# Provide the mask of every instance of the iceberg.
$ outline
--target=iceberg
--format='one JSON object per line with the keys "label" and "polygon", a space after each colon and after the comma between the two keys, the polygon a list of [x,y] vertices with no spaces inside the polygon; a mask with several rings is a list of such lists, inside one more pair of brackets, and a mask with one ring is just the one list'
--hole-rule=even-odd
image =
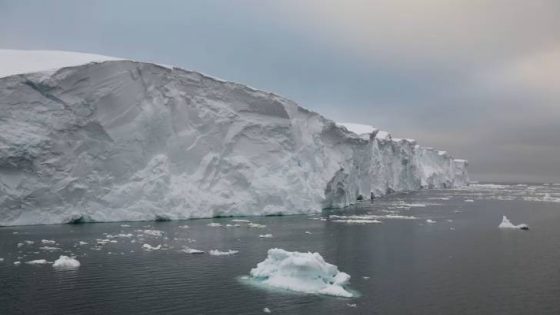
{"label": "iceberg", "polygon": [[528,230],[529,228],[527,224],[522,224],[516,225],[512,224],[510,220],[505,216],[504,215],[501,223],[500,223],[498,227],[504,229],[517,229]]}
{"label": "iceberg", "polygon": [[337,266],[327,263],[319,253],[312,253],[292,252],[276,248],[268,249],[268,255],[265,260],[257,264],[256,268],[251,269],[250,274],[251,279],[263,284],[273,287],[304,293],[309,293],[320,294],[344,297],[352,297],[355,295],[344,287],[349,284],[350,275],[338,270]]}
{"label": "iceberg", "polygon": [[25,262],[26,264],[37,265],[43,264],[47,264],[51,263],[49,262],[45,259],[36,259],[38,260],[34,260]]}
{"label": "iceberg", "polygon": [[[23,68],[10,70],[0,81],[0,225],[49,224],[82,221],[94,222],[174,220],[197,218],[317,213],[326,208],[342,208],[355,203],[361,198],[417,189],[458,187],[468,184],[467,161],[455,159],[448,153],[420,146],[413,139],[393,139],[389,133],[367,126],[359,130],[356,125],[347,128],[280,96],[235,83],[215,79],[196,72],[144,62],[91,56],[48,53],[43,59],[46,65],[30,69],[24,68],[27,52],[23,51],[17,63]],[[18,52],[11,50],[9,60],[0,49],[0,69]],[[73,60],[67,64],[50,64],[46,60]]]}

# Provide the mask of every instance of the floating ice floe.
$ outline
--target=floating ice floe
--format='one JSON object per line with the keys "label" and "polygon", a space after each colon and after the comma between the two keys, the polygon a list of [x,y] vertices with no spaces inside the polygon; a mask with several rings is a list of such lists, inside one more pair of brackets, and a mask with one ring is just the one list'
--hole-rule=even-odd
{"label": "floating ice floe", "polygon": [[522,224],[516,225],[512,224],[506,216],[503,216],[502,222],[500,223],[498,227],[504,229],[517,229],[528,230],[529,228],[527,224]]}
{"label": "floating ice floe", "polygon": [[437,222],[431,219],[427,219],[426,222],[427,223],[432,224]]}
{"label": "floating ice floe", "polygon": [[474,202],[474,200],[472,199],[468,199],[464,200],[464,202]]}
{"label": "floating ice floe", "polygon": [[341,219],[337,219],[335,220],[331,220],[331,222],[341,223],[354,224],[379,224],[383,222],[376,219],[368,220],[370,219],[347,219],[343,220]]}
{"label": "floating ice floe", "polygon": [[143,249],[147,251],[150,251],[157,250],[161,249],[161,244],[160,244],[156,246],[155,247],[150,245],[151,244],[143,244],[142,246],[142,250]]}
{"label": "floating ice floe", "polygon": [[223,225],[219,223],[211,222],[213,223],[208,223],[207,226],[212,227],[222,227]]}
{"label": "floating ice floe", "polygon": [[57,243],[53,240],[48,240],[45,239],[41,240],[42,245],[43,244],[47,244],[52,245]]}
{"label": "floating ice floe", "polygon": [[251,278],[258,282],[269,286],[298,292],[320,294],[345,297],[353,297],[354,295],[343,287],[349,283],[350,275],[338,270],[337,266],[327,263],[319,253],[314,253],[290,252],[282,249],[273,248],[268,250],[268,255],[265,260],[257,264],[256,268],[251,269],[250,274]]}
{"label": "floating ice floe", "polygon": [[255,223],[250,223],[249,222],[248,227],[255,228],[266,228],[266,225]]}
{"label": "floating ice floe", "polygon": [[312,233],[313,232],[307,231],[305,231],[305,234],[311,235]]}
{"label": "floating ice floe", "polygon": [[223,251],[217,250],[210,250],[209,254],[213,256],[227,256],[236,254],[240,251],[234,250]]}
{"label": "floating ice floe", "polygon": [[79,245],[81,246],[86,245],[89,243],[84,241],[79,241],[78,244]]}
{"label": "floating ice floe", "polygon": [[42,264],[47,264],[51,263],[49,262],[45,259],[37,259],[39,260],[35,260],[24,262],[27,264],[35,265]]}
{"label": "floating ice floe", "polygon": [[250,220],[242,219],[233,219],[230,221],[240,223],[251,223],[251,221]]}
{"label": "floating ice floe", "polygon": [[0,258],[0,262],[3,262],[4,260],[4,258]]}
{"label": "floating ice floe", "polygon": [[192,248],[186,247],[185,247],[180,251],[189,254],[203,254],[204,252],[204,251]]}
{"label": "floating ice floe", "polygon": [[273,238],[273,235],[271,234],[261,234],[260,233],[259,238]]}
{"label": "floating ice floe", "polygon": [[190,227],[187,225],[180,225],[182,226],[178,226],[178,228],[183,229],[187,229]]}
{"label": "floating ice floe", "polygon": [[76,259],[72,257],[61,255],[58,259],[54,261],[53,266],[53,268],[62,269],[75,269],[81,266],[80,262]]}
{"label": "floating ice floe", "polygon": [[18,266],[22,263],[19,261],[15,261],[14,260],[13,265]]}
{"label": "floating ice floe", "polygon": [[120,227],[127,228],[131,226],[127,224],[121,224]]}
{"label": "floating ice floe", "polygon": [[271,310],[267,307],[266,306],[263,310],[264,313],[271,313]]}
{"label": "floating ice floe", "polygon": [[[395,219],[414,220],[418,218],[414,216],[399,215],[393,214],[388,214],[386,215],[352,215],[348,216],[336,215],[330,215],[329,218],[331,221],[336,220],[368,220],[389,219]],[[376,222],[371,222],[374,223],[378,223]]]}

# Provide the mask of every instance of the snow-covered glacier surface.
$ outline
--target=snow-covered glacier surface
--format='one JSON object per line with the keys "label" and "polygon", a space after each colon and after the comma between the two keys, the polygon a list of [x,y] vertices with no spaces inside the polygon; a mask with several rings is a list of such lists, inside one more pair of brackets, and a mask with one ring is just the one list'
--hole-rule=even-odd
{"label": "snow-covered glacier surface", "polygon": [[21,74],[0,78],[0,225],[58,223],[78,220],[101,221],[176,219],[237,215],[263,215],[317,212],[324,208],[341,207],[354,203],[360,197],[379,196],[390,192],[466,185],[468,181],[467,161],[454,159],[445,152],[419,146],[412,139],[392,139],[388,133],[371,128],[364,134],[358,134],[284,98],[234,83],[217,80],[195,72],[126,60],[112,60],[63,68],[57,71]]}

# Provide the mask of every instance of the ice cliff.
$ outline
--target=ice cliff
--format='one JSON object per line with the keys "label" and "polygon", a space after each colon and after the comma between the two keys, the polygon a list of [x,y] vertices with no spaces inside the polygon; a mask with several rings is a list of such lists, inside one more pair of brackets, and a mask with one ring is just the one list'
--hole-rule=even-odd
{"label": "ice cliff", "polygon": [[19,74],[0,78],[0,225],[38,224],[77,221],[161,220],[236,215],[261,215],[317,212],[324,208],[345,206],[356,202],[359,196],[369,198],[371,192],[378,196],[391,192],[466,185],[468,178],[465,160],[455,160],[445,152],[419,146],[411,139],[392,139],[388,133],[372,129],[364,134],[358,134],[284,98],[238,84],[217,80],[195,72],[126,60],[111,60],[63,68],[56,71]]}

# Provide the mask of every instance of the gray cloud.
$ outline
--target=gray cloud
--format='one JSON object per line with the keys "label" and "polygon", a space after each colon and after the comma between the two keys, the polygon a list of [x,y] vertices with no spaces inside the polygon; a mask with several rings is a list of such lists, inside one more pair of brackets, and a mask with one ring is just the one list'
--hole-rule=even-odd
{"label": "gray cloud", "polygon": [[560,154],[560,32],[560,2],[553,0],[495,0],[425,0],[369,0],[333,1],[329,0],[243,1],[100,1],[0,1],[0,48],[55,49],[90,52],[177,65],[275,92],[288,97],[335,120],[372,124],[391,131],[397,136],[416,138],[420,143],[446,149],[455,155],[469,159],[474,179],[520,181],[560,181],[560,169],[556,164]]}

